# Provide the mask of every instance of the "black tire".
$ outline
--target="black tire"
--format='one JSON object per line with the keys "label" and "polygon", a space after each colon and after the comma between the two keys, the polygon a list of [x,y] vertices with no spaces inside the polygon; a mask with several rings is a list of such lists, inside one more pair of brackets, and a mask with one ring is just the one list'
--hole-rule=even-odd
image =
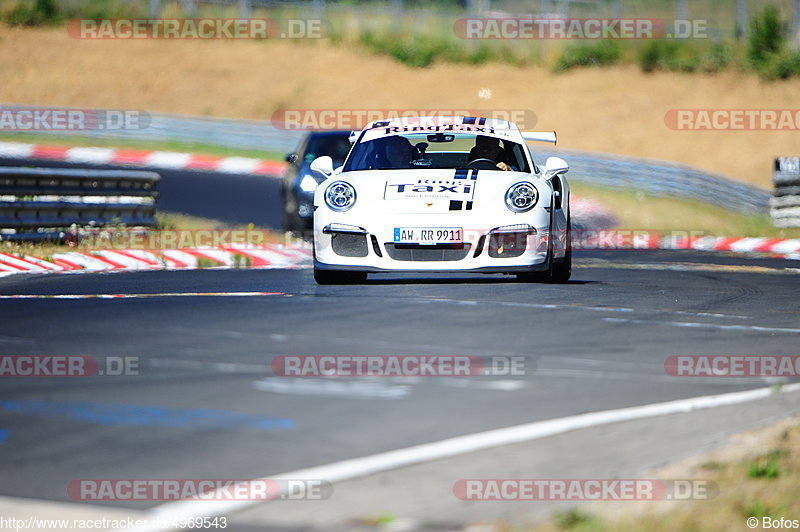
{"label": "black tire", "polygon": [[791,186],[800,186],[800,175],[793,173],[785,173],[777,172],[773,174],[773,183],[776,187]]}
{"label": "black tire", "polygon": [[313,241],[313,218],[309,219],[300,219],[301,235],[302,239],[309,242]]}
{"label": "black tire", "polygon": [[293,214],[291,206],[289,204],[289,196],[285,184],[282,183],[280,193],[282,209],[282,215],[281,226],[284,232],[292,232],[296,230],[296,218]]}
{"label": "black tire", "polygon": [[314,268],[314,278],[318,285],[337,285],[356,284],[366,282],[368,274],[365,272],[339,271],[335,270],[325,270]]}
{"label": "black tire", "polygon": [[285,232],[298,232],[302,230],[303,224],[296,212],[289,211],[285,206],[283,214],[283,228]]}
{"label": "black tire", "polygon": [[571,243],[569,243],[564,258],[552,261],[547,270],[536,272],[517,273],[517,278],[520,282],[537,283],[565,283],[571,278],[572,262],[572,250]]}
{"label": "black tire", "polygon": [[796,195],[800,195],[800,186],[780,186],[775,188],[773,195],[777,197]]}
{"label": "black tire", "polygon": [[[552,259],[553,255],[552,238],[548,243],[547,258],[548,256],[548,266],[547,270],[536,272],[528,272],[517,274],[518,281],[522,282],[545,283],[565,283],[571,278],[572,262],[571,219],[567,222],[567,240],[564,259]],[[552,226],[553,218],[551,214],[551,228]]]}
{"label": "black tire", "polygon": [[548,283],[550,278],[550,274],[549,269],[546,271],[528,272],[516,274],[518,282],[531,283]]}
{"label": "black tire", "polygon": [[568,236],[568,241],[565,253],[565,258],[555,261],[551,269],[551,273],[549,282],[554,283],[565,283],[571,278],[572,264],[572,246],[570,237]]}

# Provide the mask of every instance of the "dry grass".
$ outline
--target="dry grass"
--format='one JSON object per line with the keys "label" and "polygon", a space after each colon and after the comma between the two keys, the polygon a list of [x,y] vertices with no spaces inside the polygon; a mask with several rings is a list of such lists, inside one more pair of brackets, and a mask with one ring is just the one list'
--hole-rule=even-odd
{"label": "dry grass", "polygon": [[[326,40],[309,42],[193,41],[83,41],[70,38],[64,28],[16,29],[0,26],[0,72],[4,73],[0,91],[0,103],[127,108],[224,117],[267,119],[278,108],[327,108],[532,109],[538,117],[537,129],[557,129],[563,147],[680,161],[769,188],[772,157],[798,154],[796,131],[692,132],[668,130],[663,121],[666,111],[677,108],[800,108],[800,79],[768,84],[749,74],[730,72],[715,75],[660,73],[644,75],[634,66],[577,70],[555,75],[543,67],[440,65],[421,70],[410,69],[384,57],[369,55],[344,47],[332,47]],[[482,100],[477,96],[480,88],[491,88],[492,100]]]}
{"label": "dry grass", "polygon": [[[684,463],[669,468],[650,478],[672,478],[711,480],[719,486],[719,495],[708,500],[682,501],[597,503],[603,506],[586,506],[572,512],[558,515],[550,522],[534,529],[539,532],[569,529],[587,531],[599,531],[612,530],[620,532],[694,530],[714,531],[747,530],[745,522],[748,517],[765,515],[773,519],[798,519],[800,515],[800,500],[795,496],[800,490],[800,422],[796,419],[790,422],[782,422],[767,428],[740,436],[738,442],[727,448],[710,454],[690,459]],[[778,472],[774,478],[753,475],[754,468],[766,463],[774,463]],[[564,526],[565,521],[573,521],[575,526]]]}

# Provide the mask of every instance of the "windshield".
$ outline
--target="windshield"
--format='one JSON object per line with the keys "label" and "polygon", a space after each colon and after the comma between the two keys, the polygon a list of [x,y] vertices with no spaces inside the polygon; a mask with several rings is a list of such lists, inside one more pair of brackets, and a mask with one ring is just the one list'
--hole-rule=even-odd
{"label": "windshield", "polygon": [[350,150],[351,146],[349,139],[349,132],[339,134],[332,134],[312,135],[309,139],[305,150],[304,161],[310,162],[318,157],[327,155],[333,159],[335,165],[341,165],[346,158]]}
{"label": "windshield", "polygon": [[524,152],[525,148],[520,144],[488,135],[453,133],[439,133],[433,134],[415,133],[382,137],[358,143],[345,164],[345,171],[404,169],[419,168],[442,169],[465,169],[469,168],[494,169],[498,163],[504,163],[513,171],[530,172]]}

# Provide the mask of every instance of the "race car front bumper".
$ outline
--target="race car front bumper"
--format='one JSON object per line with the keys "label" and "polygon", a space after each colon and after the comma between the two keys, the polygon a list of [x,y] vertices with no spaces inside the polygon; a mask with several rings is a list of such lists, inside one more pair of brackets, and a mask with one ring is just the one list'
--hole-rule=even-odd
{"label": "race car front bumper", "polygon": [[[536,216],[529,216],[523,221],[513,215],[488,228],[476,228],[464,227],[469,220],[437,217],[436,215],[410,218],[390,215],[379,224],[356,225],[350,220],[324,223],[316,220],[314,235],[314,264],[317,269],[376,272],[402,271],[407,272],[452,272],[519,273],[544,270],[548,267],[547,260],[548,241],[550,237],[549,214],[544,212]],[[409,227],[463,227],[463,238],[460,243],[419,244],[397,243],[394,237],[396,228]]]}

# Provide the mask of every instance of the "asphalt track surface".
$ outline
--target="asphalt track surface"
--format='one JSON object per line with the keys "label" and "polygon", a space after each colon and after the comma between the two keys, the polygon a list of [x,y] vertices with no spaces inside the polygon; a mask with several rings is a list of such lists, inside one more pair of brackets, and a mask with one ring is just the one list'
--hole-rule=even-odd
{"label": "asphalt track surface", "polygon": [[[316,286],[309,270],[212,270],[90,274],[15,275],[0,278],[0,295],[149,294],[154,297],[119,299],[0,299],[0,354],[139,357],[139,375],[74,378],[6,378],[0,390],[0,495],[69,501],[65,488],[71,480],[93,478],[255,478],[486,430],[583,413],[767,386],[763,379],[680,378],[666,375],[663,362],[671,355],[797,355],[800,333],[798,262],[688,252],[642,251],[578,252],[573,280],[565,285],[520,284],[504,276],[376,275],[358,286]],[[294,379],[272,375],[269,364],[275,356],[290,355],[456,354],[522,356],[534,371],[530,376],[398,379]],[[270,292],[274,295],[228,296],[174,295],[203,292]],[[158,502],[112,502],[112,506],[153,507]]]}

